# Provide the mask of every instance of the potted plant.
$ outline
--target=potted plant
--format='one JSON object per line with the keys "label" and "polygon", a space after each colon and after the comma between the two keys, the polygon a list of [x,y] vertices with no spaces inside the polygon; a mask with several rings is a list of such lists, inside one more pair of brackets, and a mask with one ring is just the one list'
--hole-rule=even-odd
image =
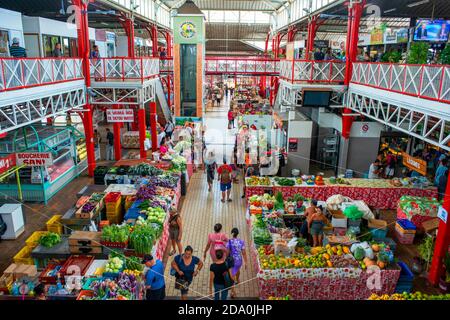
{"label": "potted plant", "polygon": [[425,275],[428,273],[428,268],[431,263],[433,257],[434,249],[434,241],[433,237],[429,236],[424,239],[424,241],[418,246],[419,256],[420,258],[422,263],[422,267],[424,267]]}
{"label": "potted plant", "polygon": [[448,43],[442,52],[440,56],[439,63],[447,65],[450,65],[450,46]]}
{"label": "potted plant", "polygon": [[412,42],[410,49],[408,53],[407,62],[409,64],[426,64],[427,62],[428,56],[428,52],[430,48],[429,44],[425,42],[414,42],[413,44]]}

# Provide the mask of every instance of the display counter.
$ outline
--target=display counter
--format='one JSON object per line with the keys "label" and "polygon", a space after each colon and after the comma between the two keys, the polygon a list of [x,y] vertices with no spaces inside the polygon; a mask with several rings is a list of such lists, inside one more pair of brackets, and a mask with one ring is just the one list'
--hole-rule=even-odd
{"label": "display counter", "polygon": [[397,209],[399,199],[405,195],[421,197],[432,197],[436,198],[438,194],[437,188],[433,187],[426,188],[406,187],[396,187],[390,184],[388,180],[376,179],[378,180],[360,179],[346,179],[351,185],[328,184],[326,181],[324,185],[306,185],[282,186],[278,185],[272,180],[271,185],[263,186],[246,185],[246,199],[253,195],[262,195],[271,191],[274,195],[281,192],[286,199],[296,194],[300,194],[307,198],[312,198],[318,200],[325,201],[333,195],[339,194],[354,199],[359,199],[363,201],[368,205],[376,209],[388,209],[392,210]]}

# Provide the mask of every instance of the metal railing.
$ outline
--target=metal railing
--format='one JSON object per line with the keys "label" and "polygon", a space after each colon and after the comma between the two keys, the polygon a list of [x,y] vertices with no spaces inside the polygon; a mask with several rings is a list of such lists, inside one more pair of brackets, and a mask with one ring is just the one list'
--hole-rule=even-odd
{"label": "metal railing", "polygon": [[166,57],[164,58],[160,58],[159,67],[159,72],[162,73],[168,73],[173,72],[173,58]]}
{"label": "metal railing", "polygon": [[134,58],[118,57],[116,58],[96,58],[90,59],[90,72],[93,81],[107,82],[108,81],[138,81],[142,82],[149,79],[159,76],[159,58],[148,57]]}
{"label": "metal railing", "polygon": [[388,91],[446,103],[450,103],[450,65],[416,65],[404,64],[378,63],[358,62],[353,64],[352,78],[351,82],[357,84],[364,85]]}
{"label": "metal railing", "polygon": [[205,70],[206,74],[236,74],[259,75],[274,75],[278,74],[278,65],[281,60],[266,58],[259,58],[237,57],[206,57],[205,62]]}
{"label": "metal railing", "polygon": [[70,81],[83,79],[82,64],[82,60],[78,58],[0,58],[0,92],[21,89]]}
{"label": "metal railing", "polygon": [[281,79],[294,83],[306,82],[309,83],[343,83],[345,76],[345,63],[341,61],[325,61],[303,60],[281,60],[279,64],[279,71]]}

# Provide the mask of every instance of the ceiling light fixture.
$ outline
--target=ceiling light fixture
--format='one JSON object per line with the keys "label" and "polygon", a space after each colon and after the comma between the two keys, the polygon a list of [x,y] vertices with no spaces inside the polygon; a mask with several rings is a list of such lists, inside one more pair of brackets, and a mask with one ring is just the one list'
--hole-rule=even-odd
{"label": "ceiling light fixture", "polygon": [[390,9],[383,12],[385,13],[389,13],[397,10],[398,9],[394,8],[392,9]]}
{"label": "ceiling light fixture", "polygon": [[414,7],[424,4],[429,3],[429,0],[423,0],[421,1],[415,2],[407,5],[407,7],[411,8]]}

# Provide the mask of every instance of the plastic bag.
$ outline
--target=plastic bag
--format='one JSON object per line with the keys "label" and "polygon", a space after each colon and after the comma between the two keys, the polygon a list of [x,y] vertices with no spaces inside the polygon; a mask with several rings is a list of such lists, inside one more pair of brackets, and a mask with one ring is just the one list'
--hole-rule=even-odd
{"label": "plastic bag", "polygon": [[364,213],[360,211],[357,206],[348,206],[343,212],[343,213],[348,219],[353,220],[357,220],[362,218],[363,214]]}

